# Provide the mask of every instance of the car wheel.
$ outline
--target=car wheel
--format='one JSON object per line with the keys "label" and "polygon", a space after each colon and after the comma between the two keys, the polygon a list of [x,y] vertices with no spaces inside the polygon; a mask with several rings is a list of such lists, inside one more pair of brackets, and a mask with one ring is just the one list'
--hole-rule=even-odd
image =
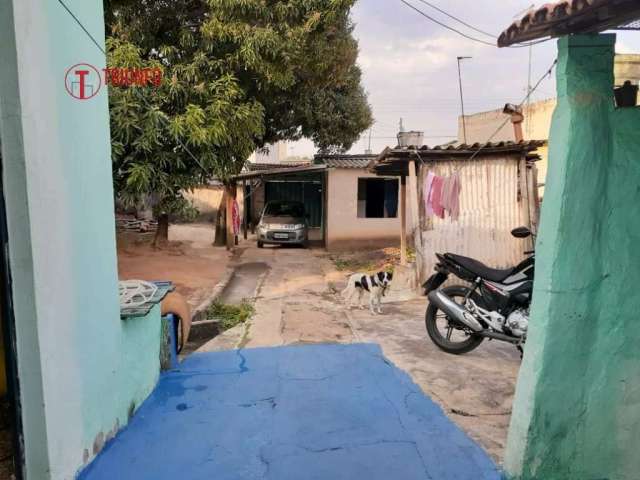
{"label": "car wheel", "polygon": [[257,243],[257,247],[259,248],[263,248],[264,246],[263,242],[259,241]]}

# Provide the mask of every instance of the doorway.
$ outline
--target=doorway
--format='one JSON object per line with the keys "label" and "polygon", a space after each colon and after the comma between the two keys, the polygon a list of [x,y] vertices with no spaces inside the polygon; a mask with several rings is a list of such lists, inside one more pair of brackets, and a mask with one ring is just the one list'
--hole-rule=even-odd
{"label": "doorway", "polygon": [[[17,371],[15,332],[15,321],[12,304],[9,300],[11,293],[11,279],[8,252],[8,235],[4,187],[4,183],[0,180],[0,350],[0,479],[23,479],[22,468],[24,456],[22,450],[22,429],[20,411],[19,386]],[[2,156],[0,152],[0,179],[2,179],[3,167]]]}

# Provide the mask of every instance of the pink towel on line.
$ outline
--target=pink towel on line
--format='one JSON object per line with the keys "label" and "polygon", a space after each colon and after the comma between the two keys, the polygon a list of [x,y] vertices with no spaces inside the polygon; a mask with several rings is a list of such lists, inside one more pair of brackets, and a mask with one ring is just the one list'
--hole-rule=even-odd
{"label": "pink towel on line", "polygon": [[453,221],[457,221],[459,219],[460,211],[460,196],[462,188],[460,177],[458,172],[455,172],[451,178],[451,187],[449,205],[449,213]]}
{"label": "pink towel on line", "polygon": [[433,182],[435,176],[432,172],[428,172],[427,176],[425,178],[423,188],[423,198],[425,209],[425,213],[427,217],[431,217],[433,214],[433,210],[430,198],[432,190]]}
{"label": "pink towel on line", "polygon": [[432,189],[431,200],[433,211],[435,215],[442,219],[444,218],[444,209],[441,202],[442,198],[442,194],[444,182],[443,178],[439,176],[435,176],[433,183]]}
{"label": "pink towel on line", "polygon": [[448,211],[449,209],[450,198],[452,182],[451,181],[451,177],[443,177],[443,184],[441,198],[441,205],[445,211]]}

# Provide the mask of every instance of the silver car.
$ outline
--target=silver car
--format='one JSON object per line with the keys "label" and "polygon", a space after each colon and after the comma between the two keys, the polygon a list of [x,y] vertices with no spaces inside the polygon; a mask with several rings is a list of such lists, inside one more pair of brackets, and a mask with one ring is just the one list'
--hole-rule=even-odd
{"label": "silver car", "polygon": [[281,245],[286,244],[307,245],[308,241],[308,224],[304,206],[301,202],[291,201],[271,201],[266,204],[260,219],[257,230],[257,244],[258,248],[262,248],[266,244],[272,244]]}

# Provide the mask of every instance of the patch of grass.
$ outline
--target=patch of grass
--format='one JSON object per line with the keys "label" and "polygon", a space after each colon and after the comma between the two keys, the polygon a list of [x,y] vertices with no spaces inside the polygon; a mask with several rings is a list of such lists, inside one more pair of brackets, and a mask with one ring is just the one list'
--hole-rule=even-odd
{"label": "patch of grass", "polygon": [[221,330],[225,331],[245,322],[253,315],[255,310],[253,305],[247,301],[243,301],[240,305],[234,305],[226,304],[219,302],[215,302],[207,309],[207,318],[212,319],[217,319]]}
{"label": "patch of grass", "polygon": [[355,258],[334,257],[332,259],[335,266],[338,271],[370,271],[375,267],[375,263],[371,261],[367,260],[363,260]]}

